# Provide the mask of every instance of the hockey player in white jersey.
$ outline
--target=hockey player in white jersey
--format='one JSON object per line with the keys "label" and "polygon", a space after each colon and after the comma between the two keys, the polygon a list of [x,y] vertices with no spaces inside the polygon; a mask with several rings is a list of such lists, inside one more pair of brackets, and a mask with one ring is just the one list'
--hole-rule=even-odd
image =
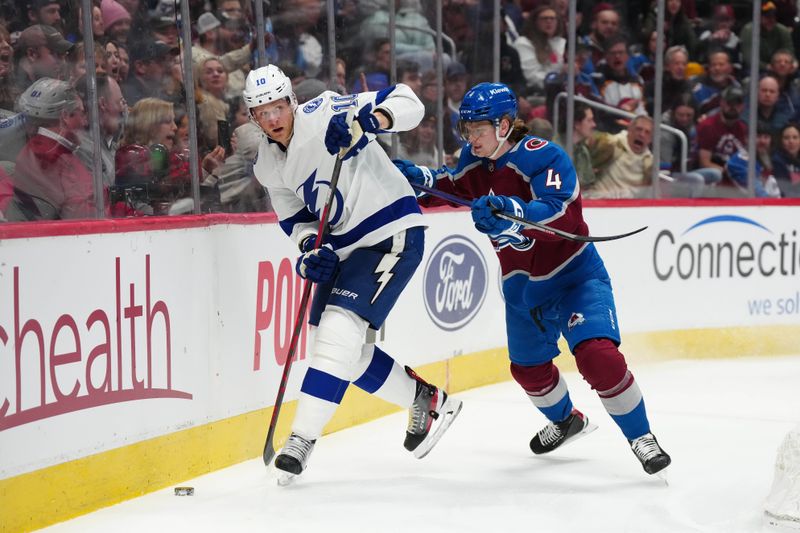
{"label": "hockey player in white jersey", "polygon": [[[376,133],[405,131],[417,127],[425,108],[409,87],[399,84],[380,91],[343,96],[329,91],[299,107],[289,79],[277,66],[270,65],[249,72],[243,96],[252,118],[267,135],[261,143],[254,168],[257,179],[267,188],[282,229],[301,249],[295,268],[300,276],[318,284],[310,314],[310,323],[316,327],[309,366],[303,381],[290,437],[274,461],[286,480],[303,472],[315,443],[341,401],[350,383],[387,401],[411,409],[404,446],[419,459],[427,454],[459,413],[462,403],[436,386],[425,382],[408,367],[404,368],[372,342],[368,330],[378,330],[422,259],[424,244],[423,220],[413,190],[375,140]],[[317,225],[325,201],[337,153],[347,146],[329,219],[330,230],[322,247],[315,249]],[[346,118],[349,110],[364,134],[353,140]]]}

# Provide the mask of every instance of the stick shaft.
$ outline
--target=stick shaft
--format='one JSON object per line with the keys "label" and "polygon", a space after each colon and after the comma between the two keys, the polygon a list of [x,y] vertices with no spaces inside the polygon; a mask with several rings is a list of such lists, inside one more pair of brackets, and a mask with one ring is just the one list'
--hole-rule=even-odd
{"label": "stick shaft", "polygon": [[[535,229],[551,235],[560,237],[568,240],[580,242],[599,242],[615,240],[630,236],[645,230],[647,226],[642,227],[636,230],[622,234],[607,236],[588,236],[578,235],[555,228],[539,222],[531,221],[521,217],[495,210],[494,212],[495,216],[518,223],[531,229]],[[461,206],[471,207],[472,200],[459,196],[418,184],[410,183],[414,189],[432,195]]]}

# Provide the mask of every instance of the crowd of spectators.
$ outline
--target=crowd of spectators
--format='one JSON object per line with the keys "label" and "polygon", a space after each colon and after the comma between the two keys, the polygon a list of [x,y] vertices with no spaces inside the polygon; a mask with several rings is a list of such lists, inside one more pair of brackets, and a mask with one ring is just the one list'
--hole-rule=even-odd
{"label": "crowd of spectators", "polygon": [[[110,217],[191,212],[191,158],[189,154],[189,106],[196,116],[202,211],[269,211],[269,197],[252,177],[252,162],[261,134],[250,122],[240,94],[248,71],[255,65],[259,46],[251,0],[187,0],[191,19],[194,100],[187,101],[179,3],[172,0],[92,0],[93,54],[87,48],[80,0],[0,0],[0,218],[11,221],[95,217],[101,203]],[[661,194],[681,196],[748,196],[747,148],[752,27],[749,1],[666,0],[662,113],[661,161],[654,161],[652,149],[658,14],[654,2],[578,0],[575,92],[586,98],[631,114],[621,115],[583,104],[576,105],[573,132],[574,156],[584,194],[591,198],[633,198],[653,195],[652,167],[658,165]],[[466,89],[475,83],[492,79],[493,2],[482,0],[443,0],[444,56],[436,53],[434,2],[396,0],[396,79],[411,86],[426,106],[425,118],[417,129],[398,136],[399,155],[425,165],[454,164],[464,143],[457,132],[458,108]],[[343,93],[385,89],[391,82],[387,0],[344,0],[335,3],[336,75],[330,79],[326,6],[322,0],[275,0],[264,3],[266,61],[280,65],[292,80],[301,104],[328,89]],[[796,52],[800,46],[795,0],[762,1],[757,90],[756,196],[800,196],[800,82]],[[558,116],[555,142],[566,141],[564,99],[558,95],[567,89],[567,0],[503,0],[499,79],[517,92],[521,117],[535,133],[550,138]],[[90,77],[96,80],[100,139],[93,138],[87,116]],[[437,106],[444,108],[443,149],[436,147]],[[689,142],[685,152],[673,131],[680,131]],[[99,168],[103,187],[95,186],[93,174]],[[443,67],[443,84],[437,84],[437,69]],[[102,203],[93,196],[101,190]]]}

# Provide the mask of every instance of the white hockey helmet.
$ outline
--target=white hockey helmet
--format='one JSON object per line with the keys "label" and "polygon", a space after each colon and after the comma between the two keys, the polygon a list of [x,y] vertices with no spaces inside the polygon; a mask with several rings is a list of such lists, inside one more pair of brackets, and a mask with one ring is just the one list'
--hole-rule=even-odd
{"label": "white hockey helmet", "polygon": [[248,109],[286,98],[294,111],[297,106],[297,99],[292,87],[291,81],[280,68],[274,65],[268,65],[251,71],[247,76],[243,93],[243,98]]}
{"label": "white hockey helmet", "polygon": [[18,111],[29,117],[45,119],[58,119],[62,111],[73,111],[78,105],[78,94],[70,84],[64,81],[45,77],[37,80],[27,88],[19,98],[17,104]]}

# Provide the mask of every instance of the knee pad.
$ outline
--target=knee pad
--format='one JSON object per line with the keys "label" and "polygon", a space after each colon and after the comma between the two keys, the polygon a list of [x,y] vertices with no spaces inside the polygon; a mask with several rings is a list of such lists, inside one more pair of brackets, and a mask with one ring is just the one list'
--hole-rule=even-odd
{"label": "knee pad", "polygon": [[[315,359],[327,360],[335,365],[351,368],[361,359],[368,323],[355,313],[337,306],[328,306],[322,314],[319,325],[316,329],[313,353]],[[320,367],[315,360],[315,366]]]}
{"label": "knee pad", "polygon": [[517,383],[529,394],[541,395],[545,394],[554,388],[559,383],[559,373],[557,368],[550,360],[549,362],[540,365],[532,366],[522,366],[515,363],[511,363],[510,368],[512,376]]}
{"label": "knee pad", "polygon": [[612,390],[621,385],[626,381],[629,375],[627,365],[624,357],[612,341],[604,338],[590,339],[582,342],[575,347],[574,352],[577,367],[582,376],[593,389],[599,392]]}

